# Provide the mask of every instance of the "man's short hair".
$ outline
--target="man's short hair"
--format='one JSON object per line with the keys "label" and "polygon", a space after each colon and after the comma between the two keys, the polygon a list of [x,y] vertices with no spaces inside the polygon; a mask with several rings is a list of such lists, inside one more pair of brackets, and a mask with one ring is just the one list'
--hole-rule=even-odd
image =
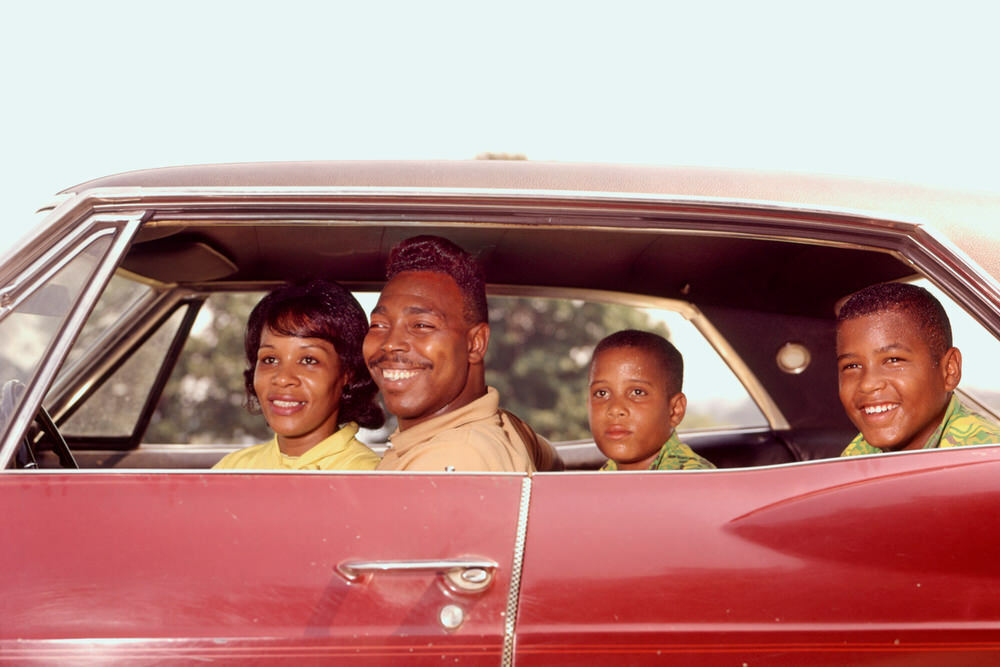
{"label": "man's short hair", "polygon": [[938,361],[952,346],[952,332],[949,319],[941,303],[926,289],[909,283],[887,282],[869,286],[852,294],[843,305],[837,315],[837,323],[865,316],[891,311],[901,312],[910,318],[918,328],[921,335],[927,343],[934,358]]}
{"label": "man's short hair", "polygon": [[629,348],[639,349],[652,355],[667,376],[666,381],[668,390],[672,395],[682,391],[683,379],[683,357],[676,347],[664,337],[654,333],[637,330],[623,330],[609,335],[600,341],[595,348],[592,359],[596,359],[600,353],[610,349]]}
{"label": "man's short hair", "polygon": [[450,276],[459,287],[463,295],[463,311],[468,324],[488,323],[488,309],[483,269],[477,260],[470,254],[449,240],[437,236],[423,235],[407,239],[399,243],[391,250],[388,261],[386,278],[390,280],[398,274],[413,271],[426,271],[440,273]]}

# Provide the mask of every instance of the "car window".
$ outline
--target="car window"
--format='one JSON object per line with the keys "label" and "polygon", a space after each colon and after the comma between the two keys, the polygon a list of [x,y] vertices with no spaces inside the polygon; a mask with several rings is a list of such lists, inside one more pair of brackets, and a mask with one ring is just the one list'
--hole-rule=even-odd
{"label": "car window", "polygon": [[149,286],[114,274],[109,282],[86,322],[69,353],[59,375],[60,378],[81,359],[91,356],[93,347],[106,332],[138,302],[149,294],[152,290]]}
{"label": "car window", "polygon": [[486,362],[488,384],[498,388],[504,407],[519,415],[540,433],[555,441],[590,439],[586,401],[590,358],[595,345],[608,334],[624,329],[641,329],[655,332],[671,340],[685,359],[684,391],[688,399],[688,411],[679,428],[685,430],[708,428],[763,426],[767,422],[741,384],[698,330],[678,312],[580,300],[492,296],[490,300],[491,339]]}
{"label": "car window", "polygon": [[185,316],[187,307],[183,307],[176,310],[112,375],[108,377],[80,408],[69,417],[61,428],[65,435],[73,437],[98,437],[121,438],[131,436],[170,346]]}
{"label": "car window", "polygon": [[953,343],[962,352],[962,378],[959,386],[959,390],[990,410],[996,415],[1000,415],[1000,384],[997,380],[995,360],[1000,356],[1000,342],[984,327],[942,291],[924,278],[913,283],[928,289],[940,300],[948,315],[952,327]]}
{"label": "car window", "polygon": [[[486,363],[488,383],[499,389],[504,406],[532,425],[538,432],[555,441],[590,439],[586,406],[587,371],[593,347],[605,335],[624,328],[640,328],[655,331],[671,339],[686,357],[685,388],[689,408],[681,429],[726,428],[764,426],[767,422],[739,381],[697,329],[678,312],[570,299],[546,299],[491,295],[490,300],[491,339]],[[253,444],[271,437],[262,416],[248,413],[245,408],[243,335],[247,316],[263,293],[214,293],[204,304],[152,419],[143,441],[153,443]],[[369,444],[383,443],[393,427],[391,420],[385,429],[359,434]],[[357,293],[365,313],[370,313],[377,299],[377,293]]]}
{"label": "car window", "polygon": [[188,338],[154,413],[143,441],[151,443],[233,444],[246,445],[264,441],[272,437],[261,415],[250,414],[245,408],[244,372],[246,365],[243,343],[246,322],[252,308],[263,296],[262,292],[213,293],[205,302],[198,314]]}
{"label": "car window", "polygon": [[0,408],[0,431],[6,428],[7,420],[20,401],[23,393],[19,388],[29,383],[70,312],[111,243],[111,239],[105,236],[97,239],[37,288],[0,321]]}

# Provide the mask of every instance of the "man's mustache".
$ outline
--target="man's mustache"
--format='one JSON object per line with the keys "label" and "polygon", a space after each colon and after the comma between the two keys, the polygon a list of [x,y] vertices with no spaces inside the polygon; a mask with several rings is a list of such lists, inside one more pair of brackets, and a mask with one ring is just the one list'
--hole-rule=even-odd
{"label": "man's mustache", "polygon": [[416,362],[398,354],[382,354],[368,360],[367,364],[369,368],[373,368],[384,363],[405,366],[410,368],[423,369],[428,369],[432,368],[432,364],[428,362]]}

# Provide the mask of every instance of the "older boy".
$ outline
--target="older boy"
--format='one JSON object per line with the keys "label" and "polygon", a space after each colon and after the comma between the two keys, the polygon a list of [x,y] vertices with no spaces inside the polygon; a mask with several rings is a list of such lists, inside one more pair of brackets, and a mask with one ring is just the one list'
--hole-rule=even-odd
{"label": "older boy", "polygon": [[1000,443],[1000,425],[970,411],[952,394],[961,379],[961,352],[953,346],[950,322],[941,304],[925,288],[903,283],[882,283],[865,288],[850,296],[837,315],[837,350],[840,400],[848,416],[860,432],[840,456],[848,456],[907,450],[994,443]]}
{"label": "older boy", "polygon": [[669,470],[714,468],[715,466],[679,441],[674,428],[683,420],[686,409],[686,397],[681,391],[683,375],[683,360],[676,348],[664,338],[652,333],[626,329],[606,337],[595,348],[590,368],[588,406],[591,433],[602,453],[610,458],[601,470]]}

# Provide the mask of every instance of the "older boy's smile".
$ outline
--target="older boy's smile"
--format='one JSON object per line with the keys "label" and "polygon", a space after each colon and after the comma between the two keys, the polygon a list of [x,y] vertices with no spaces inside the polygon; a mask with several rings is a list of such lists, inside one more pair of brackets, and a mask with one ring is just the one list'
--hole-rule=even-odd
{"label": "older boy's smile", "polygon": [[869,415],[885,413],[898,407],[899,403],[891,403],[889,404],[883,404],[871,406],[862,406],[862,410]]}
{"label": "older boy's smile", "polygon": [[840,399],[848,416],[870,445],[885,450],[917,449],[924,446],[943,418],[953,389],[958,381],[953,373],[955,348],[951,348],[941,359],[936,359],[914,320],[903,311],[890,310],[843,321],[838,325],[837,342]]}

